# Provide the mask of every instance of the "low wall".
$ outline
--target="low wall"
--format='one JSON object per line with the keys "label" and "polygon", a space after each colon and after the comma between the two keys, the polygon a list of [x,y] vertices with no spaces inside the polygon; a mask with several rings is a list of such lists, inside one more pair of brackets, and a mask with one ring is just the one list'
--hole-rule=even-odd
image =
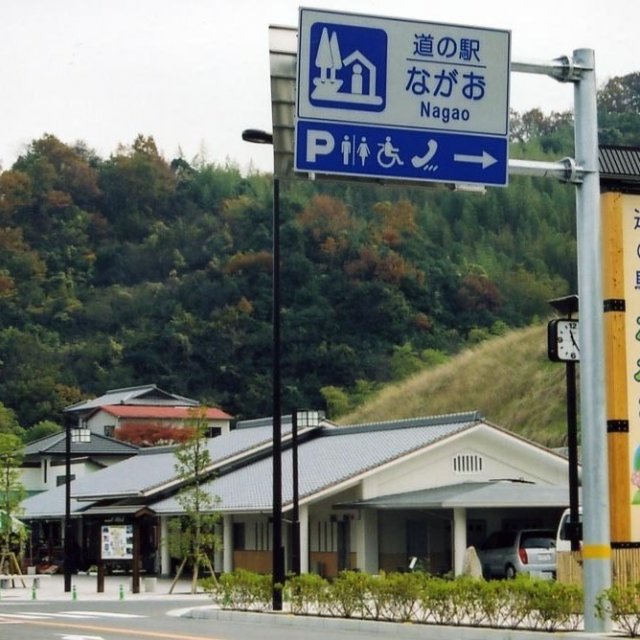
{"label": "low wall", "polygon": [[[640,548],[612,549],[612,583],[618,586],[625,586],[640,583]],[[583,560],[581,551],[574,552],[557,552],[557,579],[562,582],[583,585]]]}

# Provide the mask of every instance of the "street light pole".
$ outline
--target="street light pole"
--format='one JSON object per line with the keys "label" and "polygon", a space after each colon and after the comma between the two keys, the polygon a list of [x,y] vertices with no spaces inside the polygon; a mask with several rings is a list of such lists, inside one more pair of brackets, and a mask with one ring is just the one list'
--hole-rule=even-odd
{"label": "street light pole", "polygon": [[566,362],[567,420],[567,436],[569,471],[570,538],[571,546],[571,551],[580,551],[581,531],[579,509],[578,446],[577,423],[577,401],[576,362]]}
{"label": "street light pole", "polygon": [[67,593],[71,591],[71,528],[70,507],[71,491],[70,487],[71,479],[71,426],[67,424],[65,432],[65,508],[64,531],[64,592]]}
{"label": "street light pole", "polygon": [[282,610],[282,589],[284,585],[284,550],[282,544],[282,437],[281,410],[280,313],[281,309],[280,298],[280,221],[279,180],[275,176],[273,182],[273,287],[272,351],[272,378],[273,438],[273,537],[272,564],[273,568],[272,585],[272,606],[274,610]]}
{"label": "street light pole", "polygon": [[292,431],[291,435],[292,441],[292,536],[291,556],[292,572],[295,575],[300,575],[301,569],[301,553],[300,530],[299,503],[299,493],[298,452],[298,413],[297,409],[292,409]]}
{"label": "street light pole", "polygon": [[[284,549],[282,543],[282,527],[283,523],[282,506],[282,445],[281,402],[280,317],[281,313],[280,290],[280,203],[279,180],[274,174],[273,183],[273,230],[272,271],[272,397],[273,461],[272,518],[273,539],[272,550],[272,610],[282,610],[282,590],[285,578],[284,565]],[[273,144],[273,134],[257,129],[247,129],[242,132],[242,140],[259,144]]]}

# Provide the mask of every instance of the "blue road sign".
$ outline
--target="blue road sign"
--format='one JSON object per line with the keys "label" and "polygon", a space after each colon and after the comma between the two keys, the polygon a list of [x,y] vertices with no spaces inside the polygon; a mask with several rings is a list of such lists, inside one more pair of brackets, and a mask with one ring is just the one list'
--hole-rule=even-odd
{"label": "blue road sign", "polygon": [[510,33],[506,31],[338,13],[302,8],[300,12],[294,166],[297,171],[356,176],[364,178],[473,183],[502,186],[508,183],[508,117],[509,107]]}
{"label": "blue road sign", "polygon": [[504,138],[439,132],[377,127],[327,122],[306,122],[298,123],[296,145],[297,170],[315,173],[423,181],[480,183],[490,185],[505,185],[507,180],[508,144]]}

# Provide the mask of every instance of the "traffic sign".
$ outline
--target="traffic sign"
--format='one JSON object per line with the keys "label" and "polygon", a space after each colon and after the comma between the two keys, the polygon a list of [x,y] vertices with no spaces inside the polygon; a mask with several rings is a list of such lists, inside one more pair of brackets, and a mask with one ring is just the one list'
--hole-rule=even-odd
{"label": "traffic sign", "polygon": [[506,31],[349,14],[301,8],[299,29],[294,167],[296,171],[386,179],[474,183],[503,186],[508,182],[508,143],[510,32]]}

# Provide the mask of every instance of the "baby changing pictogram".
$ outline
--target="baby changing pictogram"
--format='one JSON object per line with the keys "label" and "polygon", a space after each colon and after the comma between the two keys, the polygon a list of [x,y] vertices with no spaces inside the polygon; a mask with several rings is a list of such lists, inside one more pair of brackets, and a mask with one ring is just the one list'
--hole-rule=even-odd
{"label": "baby changing pictogram", "polygon": [[312,105],[322,107],[331,107],[348,110],[382,111],[386,105],[387,33],[380,29],[316,22],[311,26],[311,44],[309,72],[309,100]]}

